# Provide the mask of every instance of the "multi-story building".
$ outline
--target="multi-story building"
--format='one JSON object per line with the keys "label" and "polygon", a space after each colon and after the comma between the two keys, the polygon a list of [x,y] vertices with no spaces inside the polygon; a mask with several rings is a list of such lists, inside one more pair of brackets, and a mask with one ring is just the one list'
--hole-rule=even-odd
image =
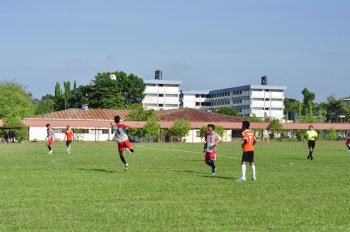
{"label": "multi-story building", "polygon": [[146,85],[145,96],[142,102],[143,106],[148,109],[160,110],[165,109],[163,110],[174,109],[180,109],[180,87],[182,83],[181,81],[176,81],[162,80],[162,75],[161,71],[157,70],[156,75],[154,80],[143,80]]}
{"label": "multi-story building", "polygon": [[181,107],[184,108],[191,108],[205,110],[210,110],[211,108],[210,94],[208,93],[211,91],[181,91],[180,102]]}
{"label": "multi-story building", "polygon": [[212,110],[215,110],[221,107],[227,106],[232,107],[238,110],[241,116],[254,116],[262,118],[266,118],[281,119],[284,117],[284,103],[286,86],[253,85],[246,85],[244,86],[236,87],[216,90],[210,91],[211,105]]}

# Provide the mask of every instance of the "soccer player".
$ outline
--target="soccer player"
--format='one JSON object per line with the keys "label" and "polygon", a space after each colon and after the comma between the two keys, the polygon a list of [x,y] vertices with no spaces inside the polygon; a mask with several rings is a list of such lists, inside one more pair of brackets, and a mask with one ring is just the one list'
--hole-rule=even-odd
{"label": "soccer player", "polygon": [[206,133],[206,137],[205,152],[206,150],[205,160],[206,164],[212,168],[211,176],[215,176],[217,169],[217,167],[215,163],[216,159],[216,147],[219,142],[220,142],[221,138],[214,130],[215,130],[215,125],[211,124],[208,124],[208,129]]}
{"label": "soccer player", "polygon": [[312,124],[311,126],[310,124],[309,129],[306,133],[306,138],[308,139],[308,143],[309,155],[308,154],[307,159],[312,160],[313,160],[313,154],[315,147],[316,143],[315,141],[318,136],[317,132],[314,130]]}
{"label": "soccer player", "polygon": [[74,138],[74,133],[72,129],[71,129],[69,125],[67,125],[67,126],[64,139],[66,141],[67,153],[70,154],[71,152],[71,145]]}
{"label": "soccer player", "polygon": [[114,125],[113,126],[111,122],[112,127],[112,131],[114,134],[113,140],[117,141],[118,145],[118,150],[120,158],[124,165],[124,170],[127,171],[128,169],[128,164],[125,159],[123,155],[123,151],[126,150],[129,154],[132,152],[134,152],[134,150],[131,143],[130,142],[128,136],[125,131],[126,128],[130,128],[130,127],[124,124],[120,123],[120,116],[115,116],[114,121],[116,124]]}
{"label": "soccer player", "polygon": [[256,170],[254,162],[254,146],[256,143],[256,138],[254,134],[250,129],[250,122],[246,121],[243,121],[242,126],[243,135],[242,133],[243,139],[242,148],[243,152],[241,165],[242,171],[242,177],[238,180],[241,181],[246,181],[246,162],[249,162],[251,166],[252,170],[252,176],[253,174],[252,180],[256,181]]}
{"label": "soccer player", "polygon": [[52,154],[53,151],[52,146],[51,146],[55,138],[55,135],[53,129],[52,129],[50,124],[46,124],[47,132],[47,136],[45,140],[46,140],[46,144],[49,150],[48,154]]}
{"label": "soccer player", "polygon": [[348,137],[346,141],[346,145],[348,149],[349,152],[350,150],[350,135],[348,135]]}

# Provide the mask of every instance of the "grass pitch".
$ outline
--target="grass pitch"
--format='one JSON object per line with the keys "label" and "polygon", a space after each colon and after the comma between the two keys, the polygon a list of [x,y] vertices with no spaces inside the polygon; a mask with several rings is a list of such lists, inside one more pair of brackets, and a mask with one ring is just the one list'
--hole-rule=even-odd
{"label": "grass pitch", "polygon": [[[202,160],[202,144],[135,144],[136,152],[131,155],[125,154],[129,165],[129,171],[125,172],[117,154],[116,145],[111,142],[89,143],[80,142],[73,144],[71,155],[66,154],[64,143],[54,143],[54,155],[48,155],[45,145],[41,143],[11,144],[0,144],[0,231],[169,231],[350,231],[350,155],[343,142],[317,142],[314,161],[306,160],[307,148],[305,143],[284,143],[274,142],[257,144],[255,156],[258,181],[237,182],[241,174],[240,163],[241,151],[239,142],[223,143],[218,146],[218,175],[210,178],[210,169]],[[247,177],[251,177],[251,169],[247,167]]]}

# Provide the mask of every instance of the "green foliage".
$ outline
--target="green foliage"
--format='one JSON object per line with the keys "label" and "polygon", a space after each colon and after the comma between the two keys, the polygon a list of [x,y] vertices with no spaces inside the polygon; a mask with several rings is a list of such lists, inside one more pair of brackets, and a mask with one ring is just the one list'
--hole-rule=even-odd
{"label": "green foliage", "polygon": [[146,109],[142,107],[144,106],[137,106],[135,105],[131,107],[131,112],[127,115],[126,119],[130,121],[147,121],[151,118],[156,118],[154,119],[158,120],[158,118],[154,110],[152,109]]}
{"label": "green foliage", "polygon": [[[219,125],[215,125],[215,132],[222,137],[223,136],[225,131],[223,126]],[[205,133],[208,129],[208,127],[206,126],[204,126],[200,128],[200,137],[203,138],[205,137]]]}
{"label": "green foliage", "polygon": [[158,137],[160,132],[160,125],[156,119],[157,118],[152,117],[150,118],[149,118],[144,126],[144,136],[147,138],[154,137]]}
{"label": "green foliage", "polygon": [[246,120],[250,122],[262,122],[265,120],[262,118],[257,117],[254,113],[254,115],[250,117],[245,117],[245,121]]}
{"label": "green foliage", "polygon": [[27,126],[23,124],[21,120],[16,118],[7,118],[6,120],[5,118],[5,123],[4,123],[6,127],[22,127],[19,129],[12,129],[10,130],[14,130],[16,135],[16,139],[20,141],[27,140],[28,138],[28,130]]}
{"label": "green foliage", "polygon": [[37,106],[35,110],[35,115],[38,115],[48,113],[53,111],[53,108],[55,104],[55,97],[51,95],[44,95],[41,100],[37,102]]}
{"label": "green foliage", "polygon": [[182,119],[176,119],[174,123],[169,130],[169,131],[172,136],[183,137],[187,136],[191,128],[191,125],[189,121]]}
{"label": "green foliage", "polygon": [[304,112],[302,112],[306,115],[308,111],[311,111],[314,104],[315,94],[307,89],[308,88],[304,88],[302,91],[303,97],[303,104]]}
{"label": "green foliage", "polygon": [[0,118],[5,119],[20,118],[32,116],[34,113],[34,109],[35,107],[32,101],[31,94],[27,92],[23,86],[14,82],[8,82],[0,82]]}
{"label": "green foliage", "polygon": [[239,112],[234,108],[230,107],[220,107],[216,112],[216,113],[228,115],[233,116],[238,116]]}
{"label": "green foliage", "polygon": [[207,130],[208,129],[207,126],[204,126],[200,128],[200,137],[203,138],[205,137],[205,133]]}
{"label": "green foliage", "polygon": [[279,120],[275,119],[271,121],[268,127],[268,128],[271,132],[272,133],[272,137],[273,139],[276,135],[277,134],[283,133],[281,132],[283,131],[281,123],[280,124]]}
{"label": "green foliage", "polygon": [[298,111],[299,101],[298,101],[295,99],[289,98],[285,98],[284,101],[285,108],[284,109],[284,113],[285,115],[291,112],[292,113],[297,113]]}
{"label": "green foliage", "polygon": [[304,141],[305,137],[306,130],[297,130],[296,132],[296,136],[298,141]]}
{"label": "green foliage", "polygon": [[59,83],[57,82],[56,81],[55,90],[55,98],[57,98],[61,97],[62,93],[61,87]]}
{"label": "green foliage", "polygon": [[328,131],[328,140],[334,141],[337,140],[337,132],[334,128],[330,128]]}
{"label": "green foliage", "polygon": [[325,118],[326,116],[326,121],[332,122],[336,122],[339,121],[339,116],[342,115],[346,116],[347,117],[343,120],[345,121],[349,121],[350,119],[350,108],[347,104],[343,102],[339,99],[334,98],[336,97],[331,96],[327,98],[327,103],[325,103],[325,107],[326,113]]}
{"label": "green foliage", "polygon": [[215,125],[215,132],[222,137],[224,135],[224,131],[225,131],[223,126],[219,125]]}

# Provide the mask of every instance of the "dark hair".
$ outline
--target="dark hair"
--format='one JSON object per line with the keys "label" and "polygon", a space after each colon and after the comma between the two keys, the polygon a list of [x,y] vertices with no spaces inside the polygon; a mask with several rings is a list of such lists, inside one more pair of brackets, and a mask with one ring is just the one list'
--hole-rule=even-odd
{"label": "dark hair", "polygon": [[243,120],[242,125],[244,129],[249,129],[250,127],[250,122],[248,121],[244,121]]}
{"label": "dark hair", "polygon": [[313,128],[313,125],[309,125],[309,128]]}
{"label": "dark hair", "polygon": [[119,117],[118,115],[114,117],[114,122],[119,123],[120,121],[120,115]]}
{"label": "dark hair", "polygon": [[215,129],[215,125],[213,124],[208,124],[208,128],[211,127],[214,131]]}
{"label": "dark hair", "polygon": [[49,122],[47,125],[46,123],[46,127],[50,126]]}

